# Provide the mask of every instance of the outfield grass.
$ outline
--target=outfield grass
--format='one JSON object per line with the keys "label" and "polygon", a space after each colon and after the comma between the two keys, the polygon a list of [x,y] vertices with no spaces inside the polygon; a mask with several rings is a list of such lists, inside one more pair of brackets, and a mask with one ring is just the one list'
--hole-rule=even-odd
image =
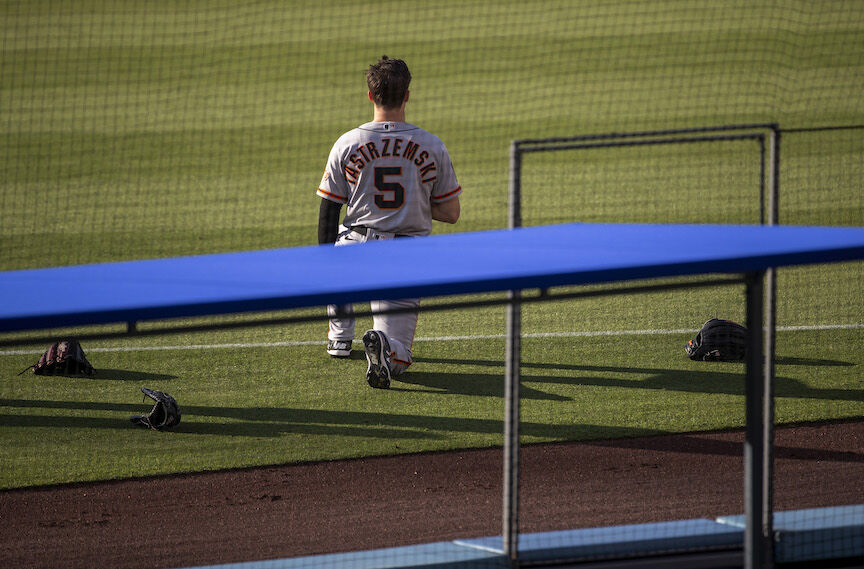
{"label": "outfield grass", "polygon": [[[113,6],[96,0],[58,8],[51,0],[0,5],[4,36],[0,94],[0,173],[4,188],[0,209],[0,269],[309,244],[314,243],[317,201],[314,195],[330,146],[339,134],[371,117],[362,71],[385,51],[405,57],[414,73],[408,119],[440,135],[450,148],[465,194],[464,223],[447,231],[493,228],[506,225],[507,149],[512,139],[773,121],[786,128],[862,123],[864,8],[857,2],[837,2],[818,7],[780,2],[757,7],[735,2],[533,2],[384,2],[348,6],[333,1],[246,4],[195,2]],[[707,178],[687,178],[688,193],[674,193],[692,205],[715,194],[718,182],[731,176],[728,168],[707,170]],[[544,208],[570,207],[570,183],[546,175]],[[576,188],[581,196],[623,195],[629,184],[598,185],[587,171]],[[607,211],[580,211],[580,218],[633,216],[626,200]],[[670,162],[647,157],[657,182],[677,179],[664,172]],[[819,145],[819,155],[828,163],[849,148]]]}
{"label": "outfield grass", "polygon": [[[288,347],[246,347],[199,350],[136,351],[90,353],[99,370],[95,379],[21,376],[6,380],[0,410],[2,432],[0,488],[364,456],[500,445],[502,438],[503,396],[503,338],[462,341],[417,341],[415,367],[388,391],[370,390],[364,383],[365,359],[332,360],[324,353],[323,344]],[[744,420],[743,365],[693,363],[683,355],[684,334],[671,333],[631,337],[525,338],[522,398],[522,439],[525,443],[606,438],[741,427]],[[851,353],[843,347],[861,344],[864,330],[824,332],[788,332],[779,334],[776,394],[779,423],[864,416],[864,391],[860,385],[861,351]],[[159,433],[132,428],[129,417],[150,408],[137,389],[144,385],[175,394],[184,415],[181,424],[172,432]],[[3,370],[29,364],[33,355],[2,356]]]}
{"label": "outfield grass", "polygon": [[[510,140],[608,132],[774,122],[787,129],[864,123],[864,6],[857,2],[745,4],[738,2],[467,2],[347,4],[329,1],[249,4],[158,1],[135,6],[83,0],[74,6],[41,1],[0,5],[0,270],[313,244],[318,204],[314,194],[330,145],[341,132],[370,118],[362,71],[383,53],[406,58],[415,76],[407,119],[436,133],[448,144],[463,188],[463,218],[457,226],[436,226],[436,233],[505,227]],[[367,389],[363,381],[364,360],[332,361],[323,352],[324,323],[87,342],[84,346],[99,372],[95,379],[17,376],[47,345],[0,351],[0,488],[358,456],[499,445],[502,431],[503,309],[423,314],[418,332],[416,367],[388,392]],[[743,320],[743,293],[736,288],[722,288],[526,306],[525,333],[524,357],[523,439],[526,443],[738,427],[743,423],[742,367],[734,364],[702,365],[683,358],[683,342],[712,315]],[[597,222],[758,223],[760,155],[754,140],[639,148],[584,150],[526,157],[524,223]],[[785,422],[864,416],[861,378],[864,263],[780,271],[778,325],[852,327],[781,332],[778,341],[777,420]],[[864,226],[864,138],[855,130],[788,133],[781,139],[781,223]],[[132,429],[127,417],[145,410],[139,387],[162,389],[177,397],[185,416],[176,432],[156,433]],[[592,337],[577,332],[667,331]],[[474,339],[434,341],[452,335]]]}

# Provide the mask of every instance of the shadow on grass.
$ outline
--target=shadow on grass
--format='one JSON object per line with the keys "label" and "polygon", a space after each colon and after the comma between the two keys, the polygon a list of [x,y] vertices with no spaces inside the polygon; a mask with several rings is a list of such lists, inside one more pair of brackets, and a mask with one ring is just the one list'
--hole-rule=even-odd
{"label": "shadow on grass", "polygon": [[120,381],[144,381],[167,380],[177,379],[177,376],[166,374],[135,371],[105,368],[96,368],[93,375],[65,373],[53,373],[37,376],[35,377],[60,377],[80,379]]}
{"label": "shadow on grass", "polygon": [[[596,446],[693,454],[743,456],[744,452],[743,433],[740,440],[721,440],[703,435],[682,434],[668,437],[650,437],[596,441],[585,443]],[[775,459],[792,459],[796,460],[846,462],[864,462],[864,453],[782,445],[774,444],[774,455]],[[851,422],[849,420],[825,422],[828,424],[839,424]]]}
{"label": "shadow on grass", "polygon": [[[182,433],[261,437],[276,437],[289,434],[330,435],[365,438],[446,439],[449,433],[502,434],[503,420],[465,417],[451,417],[358,411],[324,410],[278,407],[224,407],[185,405],[181,402],[182,419],[180,424],[168,432],[155,434]],[[649,429],[580,424],[574,420],[572,424],[554,425],[523,421],[520,425],[521,434],[528,436],[578,440],[659,434],[665,431]],[[58,415],[6,414],[0,413],[0,427],[103,428],[107,429],[136,428],[126,419]],[[0,407],[36,409],[63,409],[79,411],[105,411],[141,414],[150,410],[140,405],[120,403],[9,399],[0,399]],[[208,421],[207,417],[232,420]]]}
{"label": "shadow on grass", "polygon": [[834,360],[811,358],[806,358],[783,356],[777,356],[775,359],[775,365],[817,366],[851,367],[857,364],[849,362]]}
{"label": "shadow on grass", "polygon": [[[275,407],[258,407],[252,408],[197,406],[190,405],[182,408],[184,418],[176,428],[165,432],[147,431],[148,436],[170,436],[175,433],[266,438],[292,434],[388,439],[447,439],[447,432],[463,432],[498,434],[503,432],[502,420],[303,409]],[[579,424],[549,425],[523,421],[519,428],[523,435],[573,441],[582,441],[586,444],[619,448],[647,449],[668,452],[715,455],[743,456],[743,440],[739,441],[692,434],[670,434],[659,430]],[[53,428],[128,429],[141,430],[126,419],[72,416],[0,414],[0,427],[44,427]],[[0,407],[108,411],[138,414],[141,406],[117,403],[0,399]],[[864,453],[779,445],[775,449],[775,458],[817,461],[864,462]],[[231,422],[208,422],[207,417],[233,420]]]}
{"label": "shadow on grass", "polygon": [[[393,384],[393,390],[420,391],[409,388],[401,387],[405,385],[412,385],[430,388],[421,391],[432,394],[444,394],[504,398],[503,376],[492,374],[475,374],[411,371],[397,377]],[[569,397],[547,393],[529,386],[522,386],[520,393],[522,399],[558,401],[568,401]]]}
{"label": "shadow on grass", "polygon": [[169,380],[176,379],[177,376],[167,374],[143,372],[126,370],[98,368],[90,379],[118,381],[144,381]]}
{"label": "shadow on grass", "polygon": [[[715,394],[744,395],[745,373],[743,363],[705,362],[706,371],[701,371],[638,367],[556,364],[522,362],[521,367],[522,384],[542,383],[584,385],[603,387],[613,387]],[[823,389],[810,386],[797,379],[778,376],[775,380],[775,397],[804,398],[849,401],[864,401],[864,389]],[[493,377],[503,378],[504,363],[500,361],[433,358],[415,358],[415,362],[483,366],[500,368],[502,375]],[[576,372],[649,375],[645,378],[605,377],[590,375],[554,376],[535,374],[533,370],[564,370]],[[820,365],[856,365],[841,362]],[[531,386],[523,384],[523,390]]]}
{"label": "shadow on grass", "polygon": [[[377,439],[446,439],[453,433],[502,434],[503,426],[501,419],[437,416],[367,411],[306,409],[283,407],[243,407],[191,405],[188,401],[179,401],[183,419],[171,432],[206,435],[264,437],[304,434]],[[744,395],[744,365],[707,362],[704,371],[633,367],[535,363],[522,363],[522,396],[526,400],[567,402],[569,397],[544,392],[541,384],[553,384]],[[131,415],[148,413],[152,403],[126,403],[9,399],[0,399],[0,408],[71,410],[67,415],[45,415],[37,413],[0,413],[0,427],[26,427],[122,429],[135,428],[128,419]],[[417,362],[482,366],[496,369],[490,373],[455,373],[427,372],[415,368],[394,381],[391,390],[397,398],[399,391],[421,392],[430,396],[454,395],[503,399],[503,361],[417,358]],[[579,422],[579,409],[573,404],[572,420],[564,415],[558,425],[523,421],[519,429],[524,436],[567,440],[590,440],[665,434],[661,430],[586,424]],[[818,389],[791,378],[777,377],[774,391],[778,397],[813,398],[835,400],[864,401],[864,390]],[[104,369],[105,379],[169,379],[174,376]],[[851,365],[830,360],[805,360],[793,358],[791,365]],[[81,411],[124,413],[127,417],[81,417]],[[712,453],[738,452],[736,444],[721,443]],[[563,376],[543,374],[544,370],[574,372]]]}

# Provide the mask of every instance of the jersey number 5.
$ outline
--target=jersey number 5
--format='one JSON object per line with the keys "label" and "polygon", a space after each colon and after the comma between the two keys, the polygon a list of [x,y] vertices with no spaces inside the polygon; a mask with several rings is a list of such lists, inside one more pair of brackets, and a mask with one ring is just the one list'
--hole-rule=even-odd
{"label": "jersey number 5", "polygon": [[380,209],[397,209],[404,205],[405,195],[404,187],[400,183],[393,181],[387,181],[387,177],[401,176],[402,171],[401,167],[382,167],[374,168],[374,182],[376,189],[380,192],[375,195],[374,202]]}

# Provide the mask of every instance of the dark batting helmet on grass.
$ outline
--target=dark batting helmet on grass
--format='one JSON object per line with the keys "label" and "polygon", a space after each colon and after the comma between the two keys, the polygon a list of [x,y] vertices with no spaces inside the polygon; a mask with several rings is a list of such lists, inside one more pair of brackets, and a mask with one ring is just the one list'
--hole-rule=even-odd
{"label": "dark batting helmet on grass", "polygon": [[150,412],[146,415],[136,415],[131,417],[131,422],[141,427],[159,430],[172,427],[179,424],[181,416],[180,410],[174,398],[167,394],[160,391],[153,390],[146,388],[140,388],[143,393],[155,401],[154,405]]}

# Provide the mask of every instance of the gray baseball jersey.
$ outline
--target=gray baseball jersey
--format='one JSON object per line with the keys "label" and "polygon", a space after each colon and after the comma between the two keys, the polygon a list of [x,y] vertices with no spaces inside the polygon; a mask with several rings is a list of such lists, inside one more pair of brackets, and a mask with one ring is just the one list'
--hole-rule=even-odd
{"label": "gray baseball jersey", "polygon": [[459,195],[461,191],[446,147],[438,137],[414,125],[403,122],[369,122],[342,135],[335,143],[330,153],[324,175],[317,193],[321,197],[348,206],[343,223],[346,227],[365,226],[378,231],[417,236],[427,235],[432,232],[431,202],[442,203]]}

